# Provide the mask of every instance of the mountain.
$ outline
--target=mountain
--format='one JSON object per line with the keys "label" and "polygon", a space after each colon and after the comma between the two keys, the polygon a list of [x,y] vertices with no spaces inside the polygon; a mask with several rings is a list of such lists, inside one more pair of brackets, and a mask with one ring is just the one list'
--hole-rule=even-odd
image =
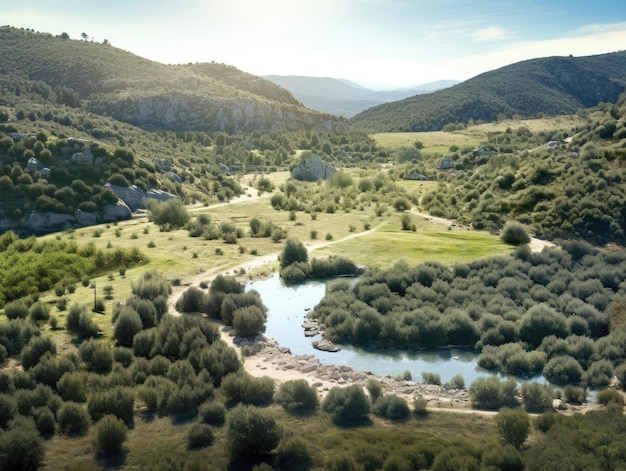
{"label": "mountain", "polygon": [[457,81],[440,81],[408,88],[389,90],[374,90],[357,84],[348,80],[324,77],[267,75],[262,77],[290,91],[295,98],[311,109],[346,117],[351,117],[368,108],[389,102],[403,99],[414,95],[427,93],[454,85]]}
{"label": "mountain", "polygon": [[448,123],[466,123],[470,120],[493,121],[501,117],[571,114],[582,108],[592,107],[602,102],[615,103],[626,87],[626,51],[583,57],[551,57],[524,61],[482,74],[452,87],[429,94],[415,96],[402,100],[377,106],[350,118],[350,123],[357,129],[369,132],[427,131],[440,130]]}
{"label": "mountain", "polygon": [[224,64],[210,63],[179,65],[167,65],[145,59],[107,44],[69,39],[66,34],[58,36],[10,27],[0,27],[0,77],[2,88],[11,94],[19,94],[25,90],[35,90],[44,101],[54,97],[60,103],[152,130],[197,131],[227,131],[231,132],[311,129],[326,130],[345,126],[333,116],[307,109],[287,91],[271,82]]}

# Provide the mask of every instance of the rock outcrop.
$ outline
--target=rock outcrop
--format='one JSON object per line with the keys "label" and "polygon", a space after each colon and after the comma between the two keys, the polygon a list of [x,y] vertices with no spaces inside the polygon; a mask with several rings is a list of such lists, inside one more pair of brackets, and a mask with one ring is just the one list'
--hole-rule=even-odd
{"label": "rock outcrop", "polygon": [[293,179],[304,181],[310,181],[325,180],[331,177],[337,170],[332,166],[324,163],[321,158],[315,155],[310,155],[310,156],[303,158],[299,164],[294,167],[291,173]]}
{"label": "rock outcrop", "polygon": [[[69,214],[50,212],[41,212],[33,211],[29,216],[26,224],[30,233],[39,234],[65,230],[78,227],[85,227],[97,224],[113,222],[130,219],[132,215],[130,208],[123,201],[119,200],[116,204],[111,204],[107,205],[98,212],[87,212],[78,210],[73,214]],[[19,230],[19,227],[10,227],[13,229]]]}
{"label": "rock outcrop", "polygon": [[107,182],[104,186],[112,190],[133,212],[146,207],[146,194],[142,189],[134,185],[126,187],[115,185]]}
{"label": "rock outcrop", "polygon": [[167,93],[156,96],[148,96],[131,100],[111,94],[100,97],[90,103],[90,112],[109,115],[115,119],[150,130],[168,129],[175,131],[200,131],[253,132],[294,131],[304,129],[326,132],[347,129],[347,124],[334,116],[313,111],[300,106],[263,100],[242,98],[221,98],[181,93]]}
{"label": "rock outcrop", "polygon": [[128,187],[124,187],[108,183],[104,186],[111,189],[130,209],[133,212],[146,208],[147,199],[151,198],[160,201],[166,201],[177,196],[165,191],[157,189],[151,189],[145,192],[140,188],[134,185]]}

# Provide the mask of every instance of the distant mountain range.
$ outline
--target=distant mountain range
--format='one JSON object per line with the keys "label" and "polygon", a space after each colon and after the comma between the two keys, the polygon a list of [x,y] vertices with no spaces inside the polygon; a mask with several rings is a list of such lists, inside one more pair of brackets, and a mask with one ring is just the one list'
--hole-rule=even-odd
{"label": "distant mountain range", "polygon": [[398,101],[377,106],[366,110],[350,119],[351,126],[367,132],[407,132],[440,130],[448,123],[466,123],[470,120],[493,121],[501,117],[571,114],[582,108],[592,107],[602,102],[615,103],[620,95],[626,88],[626,51],[583,57],[551,57],[523,61],[493,71],[487,72],[449,88],[424,95],[418,95]]}
{"label": "distant mountain range", "polygon": [[449,87],[460,82],[452,80],[444,80],[411,87],[392,90],[374,90],[344,79],[324,77],[296,76],[268,75],[264,78],[290,91],[296,99],[309,108],[319,111],[349,118],[369,108],[385,103],[401,100],[415,95],[429,93]]}

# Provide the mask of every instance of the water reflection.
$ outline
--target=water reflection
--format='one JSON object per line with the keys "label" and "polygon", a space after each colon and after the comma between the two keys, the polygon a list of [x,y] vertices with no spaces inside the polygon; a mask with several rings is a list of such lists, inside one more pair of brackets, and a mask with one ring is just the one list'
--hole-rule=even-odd
{"label": "water reflection", "polygon": [[[293,354],[300,355],[306,354],[313,355],[325,364],[347,365],[356,370],[373,373],[380,376],[398,376],[409,370],[414,380],[421,381],[423,372],[439,374],[443,382],[449,381],[452,377],[458,374],[462,375],[467,386],[477,378],[491,376],[493,372],[480,368],[477,364],[477,354],[472,350],[453,348],[414,352],[408,352],[400,350],[366,350],[351,346],[341,345],[341,351],[334,353],[316,351],[312,346],[312,341],[321,337],[305,337],[302,323],[308,311],[314,307],[325,295],[325,283],[317,280],[296,286],[286,286],[276,272],[270,279],[251,282],[245,290],[253,289],[259,292],[264,303],[268,309],[268,320],[266,326],[266,335],[277,340],[280,345],[289,348]],[[543,376],[539,375],[533,378],[525,379],[544,382]]]}

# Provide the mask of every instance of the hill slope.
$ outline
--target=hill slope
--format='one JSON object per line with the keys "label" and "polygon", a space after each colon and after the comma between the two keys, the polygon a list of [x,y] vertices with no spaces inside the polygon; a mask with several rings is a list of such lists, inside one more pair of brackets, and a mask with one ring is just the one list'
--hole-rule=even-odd
{"label": "hill slope", "polygon": [[500,115],[510,117],[517,115],[532,117],[541,114],[554,115],[574,113],[579,109],[594,106],[601,102],[615,102],[626,87],[626,51],[585,57],[554,57],[528,60],[485,73],[450,88],[426,95],[419,95],[396,102],[386,104],[367,110],[352,118],[349,122],[356,128],[370,132],[425,131],[439,130],[448,123],[465,123],[471,120],[493,121]]}
{"label": "hill slope", "polygon": [[386,103],[403,99],[414,95],[428,93],[451,86],[457,81],[441,81],[409,88],[390,90],[374,90],[346,80],[326,77],[292,76],[269,75],[263,77],[288,90],[301,102],[309,108],[324,112],[349,118],[371,107]]}
{"label": "hill slope", "polygon": [[213,63],[178,65],[166,65],[147,60],[109,45],[75,40],[3,26],[0,30],[0,77],[2,88],[10,94],[20,95],[23,89],[35,89],[42,99],[84,109],[148,129],[214,131],[223,130],[233,132],[256,130],[261,131],[309,129],[331,129],[342,124],[334,117],[307,109],[287,91],[269,81],[243,72],[231,66]]}

